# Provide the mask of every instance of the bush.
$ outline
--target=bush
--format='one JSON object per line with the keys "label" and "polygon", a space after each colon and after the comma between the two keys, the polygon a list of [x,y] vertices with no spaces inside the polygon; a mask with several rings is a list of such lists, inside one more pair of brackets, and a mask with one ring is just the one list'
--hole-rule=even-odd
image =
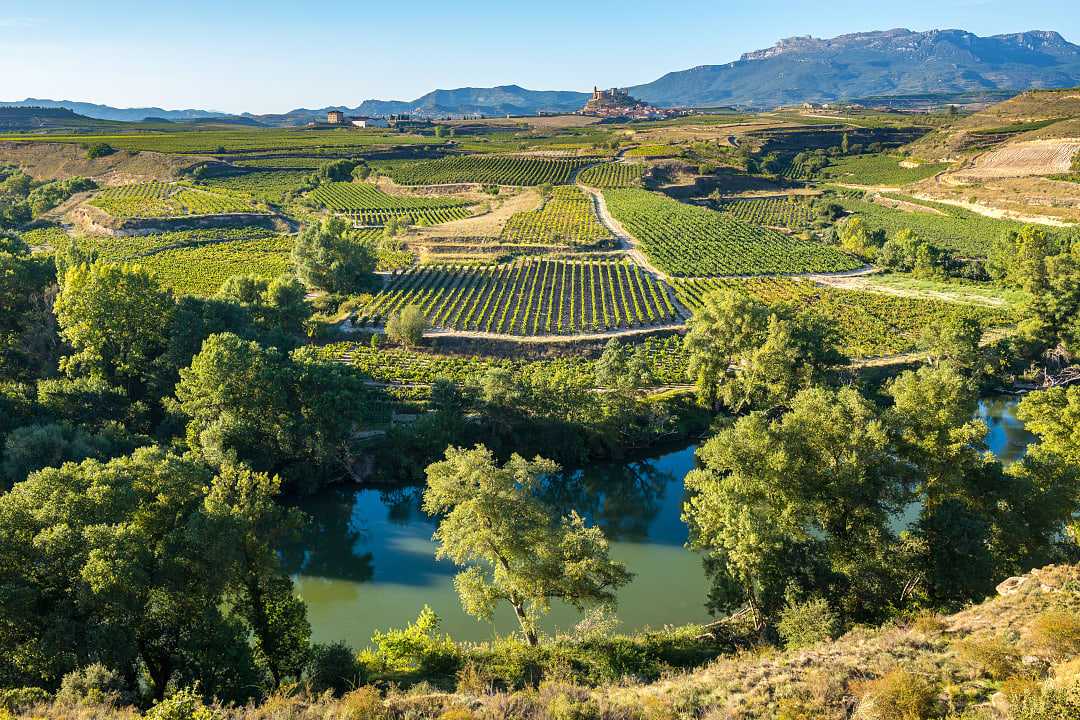
{"label": "bush", "polygon": [[788,603],[781,613],[777,628],[786,648],[793,649],[808,646],[826,640],[833,639],[836,635],[838,624],[836,615],[824,599],[816,598],[802,603],[794,602],[789,598]]}
{"label": "bush", "polygon": [[378,690],[370,686],[365,686],[348,693],[341,699],[342,715],[342,720],[388,720],[389,713]]}
{"label": "bush", "polygon": [[145,716],[146,720],[221,720],[222,716],[204,705],[198,693],[193,688],[182,688],[150,709]]}
{"label": "bush", "polygon": [[596,702],[589,697],[587,693],[574,691],[571,689],[558,691],[547,699],[547,687],[541,691],[542,702],[546,699],[546,714],[549,720],[597,720],[600,716],[600,712]]}
{"label": "bush", "polygon": [[1080,614],[1068,610],[1061,609],[1046,611],[1036,618],[1031,627],[1031,640],[1038,652],[1052,660],[1059,660],[1080,653]]}
{"label": "bush", "polygon": [[953,646],[959,660],[979,673],[984,674],[995,680],[1003,680],[1015,674],[1020,660],[1019,655],[1012,645],[1002,638],[990,638],[982,639],[969,638],[955,642]]}
{"label": "bush", "polygon": [[454,674],[460,665],[460,652],[449,635],[438,636],[439,618],[426,604],[415,622],[402,629],[375,633],[372,638],[377,647],[377,656],[386,670],[405,673],[418,672],[425,676]]}
{"label": "bush", "polygon": [[76,704],[103,705],[120,705],[122,700],[128,700],[124,697],[125,683],[118,673],[99,663],[94,663],[78,670],[70,672],[63,677],[57,697],[58,701]]}
{"label": "bush", "polygon": [[1011,707],[1010,720],[1070,720],[1080,717],[1080,678],[1073,678],[1069,683],[1045,683],[1039,692],[1032,693],[1022,698]]}
{"label": "bush", "polygon": [[386,333],[394,341],[408,347],[418,346],[423,341],[423,333],[427,328],[428,322],[426,317],[418,306],[412,305],[407,305],[391,316],[386,323]]}
{"label": "bush", "polygon": [[937,692],[936,686],[926,678],[900,669],[895,669],[880,678],[865,684],[859,708],[859,716],[871,720],[922,720],[930,716],[934,709]]}
{"label": "bush", "polygon": [[330,690],[339,695],[360,684],[361,678],[361,669],[351,649],[343,643],[313,644],[305,671],[305,676],[313,693],[320,693]]}
{"label": "bush", "polygon": [[0,718],[3,718],[3,713],[7,711],[17,712],[31,706],[48,702],[51,698],[50,693],[40,687],[22,687],[20,688],[0,689]]}
{"label": "bush", "polygon": [[106,143],[100,142],[89,145],[86,149],[86,157],[89,159],[94,159],[111,155],[117,151],[112,146]]}

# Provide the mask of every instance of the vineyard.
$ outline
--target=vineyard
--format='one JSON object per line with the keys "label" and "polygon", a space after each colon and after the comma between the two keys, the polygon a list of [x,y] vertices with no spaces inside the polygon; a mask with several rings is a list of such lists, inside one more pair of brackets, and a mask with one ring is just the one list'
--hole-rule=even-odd
{"label": "vineyard", "polygon": [[150,271],[165,285],[181,295],[209,296],[214,294],[225,280],[236,274],[252,274],[269,279],[287,273],[293,239],[257,229],[234,229],[229,230],[197,230],[136,237],[84,237],[79,240],[81,247],[94,250],[105,261],[137,263]]}
{"label": "vineyard", "polygon": [[283,203],[290,195],[298,190],[308,179],[311,173],[300,171],[260,171],[236,175],[211,178],[200,181],[201,185],[211,189],[220,189],[248,194],[260,201],[277,204]]}
{"label": "vineyard", "polygon": [[756,225],[794,229],[804,228],[812,223],[813,216],[807,203],[788,197],[768,197],[726,200],[720,202],[719,211],[735,219]]}
{"label": "vineyard", "polygon": [[842,351],[852,357],[875,357],[909,352],[916,349],[921,335],[927,327],[957,316],[976,318],[986,327],[1010,323],[1011,316],[1007,310],[879,293],[823,287],[805,279],[782,278],[727,279],[712,278],[675,280],[676,292],[681,301],[694,311],[700,308],[709,294],[724,289],[736,289],[751,295],[766,303],[789,303],[835,323],[840,334]]}
{"label": "vineyard", "polygon": [[359,315],[358,323],[382,325],[389,315],[405,305],[419,305],[434,328],[525,336],[547,334],[558,335],[644,327],[681,321],[667,287],[634,265],[623,261],[526,259],[511,263],[487,267],[429,266],[397,274]]}
{"label": "vineyard", "polygon": [[852,270],[860,266],[860,262],[828,245],[789,237],[776,231],[742,222],[722,213],[681,203],[660,194],[640,190],[616,189],[605,191],[605,197],[611,212],[627,231],[637,239],[652,262],[673,276],[787,274]]}
{"label": "vineyard", "polygon": [[322,185],[307,194],[306,198],[313,203],[338,212],[347,217],[357,226],[381,226],[395,218],[408,224],[433,225],[470,217],[469,201],[452,198],[438,198],[391,195],[380,190],[373,185],[364,183],[335,182]]}
{"label": "vineyard", "polygon": [[210,190],[163,182],[144,183],[105,188],[96,194],[89,204],[100,209],[117,218],[154,218],[215,215],[259,212],[250,198],[244,194],[223,189]]}
{"label": "vineyard", "polygon": [[395,182],[405,185],[421,185],[473,183],[518,186],[532,186],[544,184],[565,184],[570,182],[576,170],[594,161],[587,158],[560,158],[522,157],[495,155],[478,155],[474,156],[458,156],[398,165],[388,168],[387,172]]}
{"label": "vineyard", "polygon": [[611,238],[610,234],[597,218],[591,197],[575,187],[555,187],[541,209],[516,213],[506,222],[501,238],[505,243],[522,244],[565,245],[577,247],[595,245]]}
{"label": "vineyard", "polygon": [[903,158],[896,156],[881,154],[868,154],[831,159],[828,166],[819,171],[818,176],[823,179],[861,185],[902,185],[918,181],[932,176],[948,168],[948,163],[927,163],[912,167],[904,167],[900,165]]}
{"label": "vineyard", "polygon": [[624,188],[641,186],[645,166],[641,164],[615,163],[605,163],[587,168],[579,175],[580,182],[588,186],[598,188]]}
{"label": "vineyard", "polygon": [[680,154],[680,148],[669,145],[653,144],[655,145],[644,145],[631,148],[624,153],[625,157],[646,158],[661,158],[674,157]]}
{"label": "vineyard", "polygon": [[890,194],[884,197],[927,207],[925,212],[914,212],[886,207],[881,204],[837,196],[836,201],[848,211],[861,217],[870,229],[882,229],[891,237],[899,230],[907,228],[912,230],[920,237],[939,246],[950,248],[967,257],[985,257],[995,242],[1011,231],[1018,231],[1023,225],[1013,221],[992,219],[961,208],[944,204],[927,202],[906,196]]}

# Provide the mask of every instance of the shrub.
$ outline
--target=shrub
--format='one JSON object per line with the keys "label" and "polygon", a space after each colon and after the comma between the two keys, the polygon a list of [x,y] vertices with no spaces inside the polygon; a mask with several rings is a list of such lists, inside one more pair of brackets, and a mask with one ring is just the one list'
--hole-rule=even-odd
{"label": "shrub", "polygon": [[1046,611],[1036,618],[1031,627],[1031,640],[1038,652],[1053,660],[1059,660],[1080,653],[1080,614],[1067,610],[1060,609]]}
{"label": "shrub", "polygon": [[390,317],[386,324],[386,333],[393,340],[407,347],[415,347],[422,342],[423,334],[427,327],[427,319],[420,308],[414,305],[407,305]]}
{"label": "shrub", "polygon": [[476,715],[466,708],[452,708],[447,710],[438,716],[438,720],[477,720]]}
{"label": "shrub", "polygon": [[70,672],[63,677],[57,700],[74,704],[109,705],[119,705],[126,689],[123,679],[114,671],[99,663],[94,663],[78,670]]}
{"label": "shrub", "polygon": [[450,636],[438,634],[439,618],[426,604],[415,622],[402,629],[375,633],[372,638],[377,647],[377,654],[385,669],[395,672],[418,672],[424,675],[449,675],[456,671],[460,663],[460,652]]}
{"label": "shrub", "polygon": [[385,720],[389,719],[389,713],[378,690],[371,686],[365,686],[348,693],[341,699],[342,715],[342,720]]}
{"label": "shrub", "polygon": [[[559,691],[546,700],[546,714],[549,720],[595,720],[601,716],[597,703],[584,693],[569,691]],[[542,698],[546,693],[542,692]]]}
{"label": "shrub", "polygon": [[106,143],[100,142],[87,146],[86,151],[86,157],[89,159],[94,159],[111,155],[117,151],[112,146]]}
{"label": "shrub", "polygon": [[330,690],[339,695],[358,685],[361,679],[360,667],[351,649],[342,642],[328,644],[314,644],[311,649],[305,673],[306,678],[313,692],[320,693]]}
{"label": "shrub", "polygon": [[1074,678],[1071,682],[1063,684],[1045,683],[1039,692],[1034,692],[1022,698],[1011,707],[1010,720],[1071,720],[1080,716],[1080,678]]}
{"label": "shrub", "polygon": [[995,680],[1002,680],[1014,674],[1019,664],[1019,655],[1011,644],[1001,637],[980,639],[969,638],[955,642],[953,646],[959,660],[979,673],[984,674]]}
{"label": "shrub", "polygon": [[146,720],[221,720],[222,716],[218,713],[204,705],[198,693],[193,688],[182,688],[152,707],[145,715]]}
{"label": "shrub", "polygon": [[838,623],[836,615],[824,599],[818,598],[799,603],[789,598],[788,603],[781,613],[777,628],[786,648],[791,649],[803,647],[836,637]]}
{"label": "shrub", "polygon": [[924,677],[899,669],[894,669],[882,677],[865,684],[859,708],[860,716],[869,720],[922,720],[931,715],[934,709],[937,689],[933,683]]}
{"label": "shrub", "polygon": [[946,624],[939,614],[927,612],[922,613],[915,617],[910,627],[915,631],[928,636],[940,635],[946,628]]}
{"label": "shrub", "polygon": [[52,698],[46,690],[36,687],[22,687],[18,688],[0,689],[0,718],[3,718],[3,713],[9,711],[19,711],[37,704],[48,702]]}

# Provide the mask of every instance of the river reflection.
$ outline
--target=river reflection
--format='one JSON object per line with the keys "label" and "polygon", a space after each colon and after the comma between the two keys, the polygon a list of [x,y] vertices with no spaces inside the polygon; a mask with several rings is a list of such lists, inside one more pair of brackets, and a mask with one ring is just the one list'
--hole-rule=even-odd
{"label": "river reflection", "polygon": [[[478,622],[463,613],[451,582],[457,569],[448,562],[435,560],[431,537],[436,525],[420,510],[420,487],[383,491],[334,488],[299,503],[312,522],[297,542],[283,549],[283,558],[307,604],[315,641],[343,640],[357,648],[368,645],[373,630],[405,626],[427,603],[442,617],[444,630],[460,640],[482,640],[513,631],[517,626],[511,612],[501,608],[494,625]],[[684,493],[682,480],[694,464],[695,445],[634,462],[605,464],[551,478],[542,488],[545,498],[563,513],[573,509],[600,526],[612,541],[612,554],[636,574],[634,580],[620,591],[618,614],[624,629],[709,620],[703,605],[708,585],[699,556],[683,548],[688,531],[680,516]],[[987,445],[1007,463],[1021,457],[1031,437],[1012,413],[1016,399],[1003,397],[981,401],[979,415],[988,425]],[[547,631],[571,629],[581,618],[572,608],[556,605],[544,623]]]}

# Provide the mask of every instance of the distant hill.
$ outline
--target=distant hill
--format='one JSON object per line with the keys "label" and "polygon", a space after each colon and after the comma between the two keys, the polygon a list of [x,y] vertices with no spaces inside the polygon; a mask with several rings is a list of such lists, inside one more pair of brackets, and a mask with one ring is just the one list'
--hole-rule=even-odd
{"label": "distant hill", "polygon": [[166,110],[155,107],[133,108],[117,108],[105,105],[76,101],[27,98],[21,101],[0,102],[0,107],[22,107],[63,108],[83,116],[94,119],[133,122],[141,122],[149,117],[171,121],[182,121],[228,117],[227,113],[193,109],[181,110]]}
{"label": "distant hill", "polygon": [[64,128],[94,128],[102,126],[102,121],[83,116],[64,108],[24,107],[8,107],[0,106],[0,131],[14,132]]}
{"label": "distant hill", "polygon": [[629,88],[632,95],[656,104],[693,106],[730,105],[765,107],[803,102],[851,101],[870,96],[912,95],[1070,87],[1080,84],[1080,46],[1067,42],[1057,32],[1034,31],[983,38],[961,30],[935,30],[924,32],[897,29],[844,35],[831,39],[800,37],[784,39],[770,48],[745,54],[737,61],[722,65],[706,65],[667,74],[653,82]]}

